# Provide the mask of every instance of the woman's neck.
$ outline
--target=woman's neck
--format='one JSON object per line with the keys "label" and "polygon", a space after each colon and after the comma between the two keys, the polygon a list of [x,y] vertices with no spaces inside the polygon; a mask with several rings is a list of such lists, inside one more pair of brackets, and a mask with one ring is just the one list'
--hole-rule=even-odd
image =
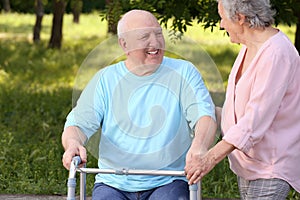
{"label": "woman's neck", "polygon": [[257,29],[249,28],[246,32],[243,42],[244,45],[248,47],[246,48],[252,51],[258,51],[258,50],[266,41],[279,32],[279,30],[275,28],[271,27],[267,27],[263,28],[255,28]]}

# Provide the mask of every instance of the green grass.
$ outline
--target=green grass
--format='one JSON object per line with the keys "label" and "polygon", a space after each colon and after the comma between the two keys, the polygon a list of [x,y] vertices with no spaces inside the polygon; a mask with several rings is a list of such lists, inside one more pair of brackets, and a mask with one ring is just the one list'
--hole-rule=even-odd
{"label": "green grass", "polygon": [[[86,15],[81,15],[80,24],[72,24],[72,15],[65,15],[64,22],[63,41],[62,50],[47,49],[51,28],[52,17],[48,14],[44,17],[40,43],[35,45],[32,41],[32,30],[35,20],[33,15],[13,13],[9,14],[0,14],[0,136],[0,193],[27,194],[58,194],[65,195],[67,191],[66,182],[69,172],[63,168],[61,161],[63,150],[61,143],[61,135],[66,115],[70,111],[72,104],[72,95],[76,74],[87,55],[102,41],[107,37],[106,32],[107,28],[106,23],[101,21],[98,13]],[[213,34],[208,30],[204,30],[198,25],[191,27],[186,35],[199,43],[202,47],[212,58],[217,65],[225,85],[232,64],[239,49],[239,45],[231,44],[223,31],[216,30]],[[213,169],[203,180],[202,188],[204,197],[219,198],[239,198],[236,178],[229,169],[227,158]],[[282,27],[281,29],[293,40],[295,27]],[[93,175],[88,175],[87,188],[89,195],[93,184]],[[96,159],[89,154],[88,166],[96,167]],[[298,194],[292,191],[289,199],[300,199]]]}

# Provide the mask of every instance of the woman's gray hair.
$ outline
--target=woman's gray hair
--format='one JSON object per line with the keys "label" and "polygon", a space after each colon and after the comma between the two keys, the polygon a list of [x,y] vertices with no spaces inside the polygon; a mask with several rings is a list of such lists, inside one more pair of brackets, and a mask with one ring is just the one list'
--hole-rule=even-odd
{"label": "woman's gray hair", "polygon": [[218,0],[221,1],[225,12],[226,13],[228,18],[232,20],[236,20],[237,14],[241,14],[245,16],[248,23],[249,23],[249,27],[253,28],[258,27],[268,27],[274,24],[274,17],[276,13],[276,11],[272,9],[272,7],[270,3],[270,0]]}

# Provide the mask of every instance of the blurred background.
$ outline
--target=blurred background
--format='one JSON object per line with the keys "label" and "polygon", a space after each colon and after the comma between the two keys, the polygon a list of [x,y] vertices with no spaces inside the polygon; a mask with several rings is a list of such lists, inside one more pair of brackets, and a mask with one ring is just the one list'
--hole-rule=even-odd
{"label": "blurred background", "polygon": [[[219,29],[219,17],[217,11],[217,2],[213,0],[157,0],[147,1],[131,0],[33,0],[29,1],[19,0],[2,0],[0,4],[0,146],[0,194],[46,194],[65,195],[67,191],[67,184],[68,172],[62,165],[61,161],[63,150],[61,143],[61,135],[66,116],[72,107],[72,98],[76,76],[81,65],[89,53],[100,43],[116,34],[116,24],[122,14],[131,9],[139,8],[151,11],[155,14],[165,29],[169,30],[169,37],[174,37],[178,39],[183,36],[190,38],[200,46],[201,51],[205,51],[215,63],[225,89],[227,82],[227,78],[240,46],[236,44],[232,44],[224,31]],[[229,168],[227,158],[203,179],[202,190],[203,196],[207,198],[239,198],[236,178]],[[272,0],[273,4],[278,13],[276,17],[276,25],[281,30],[286,33],[299,51],[300,2],[296,0]],[[93,175],[87,175],[87,193],[90,195],[94,180]],[[216,104],[221,105],[224,97],[222,93],[213,96]],[[90,154],[88,166],[93,167],[97,166],[96,158]],[[290,191],[289,199],[300,199],[299,195],[294,191]]]}

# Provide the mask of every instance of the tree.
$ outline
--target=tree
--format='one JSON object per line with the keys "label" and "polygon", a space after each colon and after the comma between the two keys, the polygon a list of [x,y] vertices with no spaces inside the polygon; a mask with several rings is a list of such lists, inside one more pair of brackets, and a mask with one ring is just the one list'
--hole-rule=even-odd
{"label": "tree", "polygon": [[63,34],[62,36],[63,22],[63,18],[67,2],[64,0],[53,0],[53,15],[52,28],[51,35],[48,47],[51,48],[56,48],[60,49],[61,47],[62,40]]}
{"label": "tree", "polygon": [[2,0],[3,2],[4,13],[5,12],[10,12],[11,10],[10,5],[10,1],[8,0]]}
{"label": "tree", "polygon": [[42,26],[42,21],[44,13],[44,8],[42,0],[35,0],[35,9],[36,17],[36,21],[33,31],[33,41],[36,43],[40,41],[40,34]]}
{"label": "tree", "polygon": [[81,0],[71,0],[71,8],[73,15],[73,22],[75,23],[79,23],[80,14],[82,10],[83,6],[83,1]]}
{"label": "tree", "polygon": [[[137,8],[148,10],[155,14],[159,19],[161,24],[167,27],[171,19],[170,29],[183,33],[187,31],[188,26],[191,26],[193,21],[195,20],[199,23],[203,24],[203,28],[210,28],[212,32],[215,27],[216,27],[220,20],[217,10],[217,1],[215,0],[144,0],[110,0],[111,4],[107,4],[107,7],[105,17],[119,18],[122,13],[124,13],[130,9]],[[296,31],[296,35],[295,45],[300,53],[300,46],[299,42],[300,38],[300,17],[299,19],[300,11],[300,0],[271,0],[274,7],[277,11],[277,15],[275,18],[277,24],[289,24],[287,25],[296,24],[297,26]],[[121,12],[114,12],[112,11],[116,3],[119,3],[123,6]]]}
{"label": "tree", "polygon": [[[169,1],[161,0],[106,0],[107,4],[106,11],[103,17],[107,20],[112,19],[110,22],[117,23],[116,19],[119,19],[122,14],[132,9],[142,9],[147,10],[153,13],[159,20],[162,25],[175,31],[183,33],[187,31],[187,27],[192,25],[192,23],[196,18],[198,23],[203,23],[205,28],[211,27],[212,31],[218,22],[219,18],[217,11],[217,0],[167,0]],[[171,19],[171,26],[167,27],[170,21]],[[109,27],[114,25],[108,23]],[[117,9],[117,8],[121,7],[121,10]]]}
{"label": "tree", "polygon": [[295,12],[297,17],[298,21],[296,25],[296,30],[295,41],[295,45],[300,55],[300,11],[297,12]]}
{"label": "tree", "polygon": [[286,0],[282,1],[278,0],[271,0],[274,7],[276,9],[278,14],[277,15],[275,19],[277,25],[280,24],[289,24],[287,25],[291,26],[291,24],[296,24],[295,43],[294,43],[296,48],[300,54],[300,1],[298,0]]}
{"label": "tree", "polygon": [[105,0],[106,4],[106,15],[103,16],[103,19],[106,19],[108,23],[108,33],[117,34],[117,22],[119,21],[120,17],[125,10],[126,10],[124,6],[126,4],[122,5],[122,1],[114,0]]}

